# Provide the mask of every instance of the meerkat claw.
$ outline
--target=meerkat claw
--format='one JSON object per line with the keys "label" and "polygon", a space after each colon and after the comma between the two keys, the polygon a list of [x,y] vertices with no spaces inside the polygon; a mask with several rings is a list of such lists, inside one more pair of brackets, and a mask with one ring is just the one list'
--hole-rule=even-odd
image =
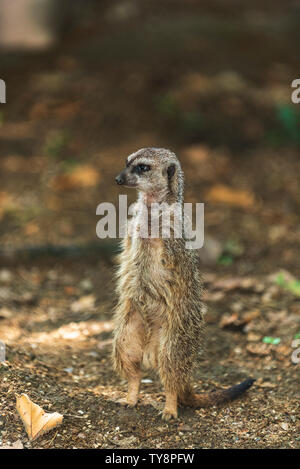
{"label": "meerkat claw", "polygon": [[162,413],[162,419],[165,421],[169,421],[173,419],[177,419],[178,416],[176,412],[172,412],[167,410],[164,410]]}

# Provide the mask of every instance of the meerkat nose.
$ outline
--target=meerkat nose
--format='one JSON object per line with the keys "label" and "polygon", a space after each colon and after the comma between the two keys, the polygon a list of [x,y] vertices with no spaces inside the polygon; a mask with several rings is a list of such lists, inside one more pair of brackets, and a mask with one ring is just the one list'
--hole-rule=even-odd
{"label": "meerkat nose", "polygon": [[120,175],[118,175],[115,179],[116,183],[120,185],[124,184],[124,177]]}

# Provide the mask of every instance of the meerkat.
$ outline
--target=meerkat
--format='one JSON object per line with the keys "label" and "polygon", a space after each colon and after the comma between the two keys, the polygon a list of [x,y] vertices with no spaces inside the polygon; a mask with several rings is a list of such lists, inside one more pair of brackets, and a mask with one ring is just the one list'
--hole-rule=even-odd
{"label": "meerkat", "polygon": [[255,380],[249,378],[240,384],[227,389],[207,394],[195,394],[191,382],[192,372],[202,346],[202,335],[204,327],[205,306],[202,300],[203,289],[199,266],[198,254],[196,250],[186,248],[184,237],[175,237],[172,230],[169,238],[139,236],[139,231],[142,207],[150,207],[154,203],[176,204],[183,208],[184,186],[184,178],[180,163],[175,154],[168,149],[144,148],[128,156],[125,169],[116,177],[117,184],[138,189],[138,198],[131,222],[131,234],[122,240],[122,250],[119,256],[118,281],[117,288],[118,302],[115,314],[115,324],[113,346],[113,361],[115,370],[128,381],[128,394],[123,402],[132,407],[137,404],[143,367],[157,370],[165,391],[166,400],[162,416],[165,421],[177,417],[178,404],[196,408],[217,404],[236,398],[250,387]]}

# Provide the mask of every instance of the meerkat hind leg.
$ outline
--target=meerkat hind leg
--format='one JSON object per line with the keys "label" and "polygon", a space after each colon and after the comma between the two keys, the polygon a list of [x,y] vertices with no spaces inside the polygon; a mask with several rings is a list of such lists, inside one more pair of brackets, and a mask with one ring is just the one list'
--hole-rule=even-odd
{"label": "meerkat hind leg", "polygon": [[177,401],[177,392],[175,391],[166,391],[166,400],[164,409],[162,413],[162,418],[167,421],[173,418],[175,419],[178,417],[177,406],[178,406]]}
{"label": "meerkat hind leg", "polygon": [[121,374],[128,380],[128,389],[126,398],[118,401],[121,404],[133,407],[137,404],[140,387],[141,378],[142,374],[141,369],[141,365],[143,354],[143,338],[144,336],[143,325],[139,316],[137,313],[132,313],[131,317],[123,329],[119,333],[116,342],[115,353]]}
{"label": "meerkat hind leg", "polygon": [[129,406],[130,407],[135,407],[138,401],[139,392],[140,388],[141,376],[141,372],[138,372],[136,376],[131,376],[127,378],[128,380],[128,389],[126,398],[123,398],[119,400],[118,399],[118,403]]}
{"label": "meerkat hind leg", "polygon": [[134,406],[137,404],[140,388],[141,376],[141,372],[139,371],[136,376],[132,377],[129,378],[128,384],[128,388],[127,397],[126,399],[129,406]]}

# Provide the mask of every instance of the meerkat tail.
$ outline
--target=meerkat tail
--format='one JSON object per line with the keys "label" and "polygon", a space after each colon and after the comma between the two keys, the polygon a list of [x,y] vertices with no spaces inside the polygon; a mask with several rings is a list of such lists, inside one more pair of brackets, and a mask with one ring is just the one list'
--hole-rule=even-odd
{"label": "meerkat tail", "polygon": [[182,404],[189,407],[197,408],[208,407],[214,405],[218,405],[226,402],[231,401],[239,397],[246,391],[250,388],[255,381],[255,379],[249,378],[248,379],[239,384],[223,390],[213,392],[209,394],[196,394],[191,390],[189,390],[181,396],[179,399]]}

